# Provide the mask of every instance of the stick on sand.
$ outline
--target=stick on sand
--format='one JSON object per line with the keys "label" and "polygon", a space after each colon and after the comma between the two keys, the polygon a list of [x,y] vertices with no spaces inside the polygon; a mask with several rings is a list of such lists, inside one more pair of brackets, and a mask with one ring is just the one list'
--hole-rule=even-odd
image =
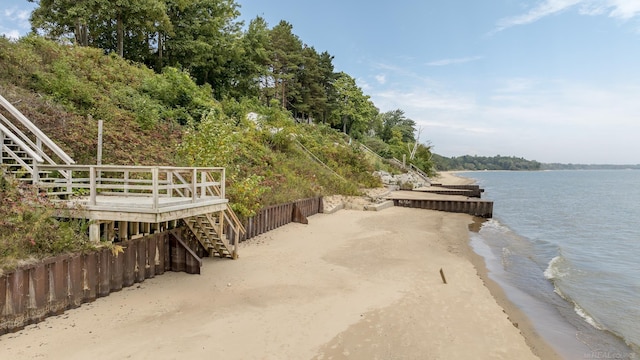
{"label": "stick on sand", "polygon": [[443,283],[446,284],[447,284],[447,282],[442,268],[440,269],[440,273]]}

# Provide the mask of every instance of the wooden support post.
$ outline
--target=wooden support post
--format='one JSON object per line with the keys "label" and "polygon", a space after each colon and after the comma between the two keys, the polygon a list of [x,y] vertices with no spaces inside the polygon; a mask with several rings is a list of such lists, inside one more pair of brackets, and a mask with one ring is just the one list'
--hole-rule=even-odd
{"label": "wooden support post", "polygon": [[152,179],[153,183],[152,187],[153,205],[153,209],[157,209],[158,208],[159,200],[159,171],[158,167],[154,167],[153,169],[152,167]]}
{"label": "wooden support post", "polygon": [[192,196],[192,200],[195,204],[195,202],[197,198],[197,169],[194,168],[192,171],[192,182],[191,186]]}
{"label": "wooden support post", "polygon": [[200,197],[203,198],[206,196],[206,188],[205,184],[207,180],[206,177],[206,171],[201,171],[200,176],[200,184],[201,182],[200,191]]}
{"label": "wooden support post", "polygon": [[119,240],[121,241],[125,241],[129,239],[128,232],[128,222],[126,221],[119,221],[118,227],[119,233]]}
{"label": "wooden support post", "polygon": [[127,194],[128,194],[129,190],[129,178],[130,174],[128,170],[125,170],[124,173],[123,178],[124,176],[124,185],[123,183],[124,189],[124,193]]}
{"label": "wooden support post", "polygon": [[129,235],[129,239],[130,239],[139,234],[139,223],[137,222],[129,222],[129,232],[128,230]]}
{"label": "wooden support post", "polygon": [[105,236],[107,241],[112,242],[115,240],[115,231],[114,227],[115,223],[114,221],[110,221],[105,223]]}
{"label": "wooden support post", "polygon": [[220,188],[220,197],[223,199],[225,199],[225,186],[226,186],[225,182],[226,182],[225,170],[224,167],[221,171]]}
{"label": "wooden support post", "polygon": [[143,235],[146,235],[151,234],[150,225],[152,224],[148,223],[142,223],[142,231]]}
{"label": "wooden support post", "polygon": [[97,156],[97,165],[102,165],[102,155],[103,135],[103,120],[99,120],[98,123],[98,135]]}
{"label": "wooden support post", "polygon": [[89,173],[90,171],[89,177],[90,175],[90,199],[89,204],[92,205],[96,205],[96,198],[97,194],[96,183],[96,170],[94,166],[90,166]]}
{"label": "wooden support post", "polygon": [[95,242],[96,243],[100,242],[100,222],[96,221],[93,222],[89,224],[89,238],[91,242]]}

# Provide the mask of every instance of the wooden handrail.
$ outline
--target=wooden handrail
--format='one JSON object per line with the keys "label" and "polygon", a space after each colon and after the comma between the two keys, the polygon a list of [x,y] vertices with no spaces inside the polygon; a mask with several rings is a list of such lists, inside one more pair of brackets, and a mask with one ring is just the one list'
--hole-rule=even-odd
{"label": "wooden handrail", "polygon": [[[147,166],[87,165],[42,165],[38,167],[42,171],[67,171],[70,175],[64,182],[39,181],[37,185],[43,188],[55,188],[64,185],[68,186],[70,193],[74,189],[89,189],[89,205],[96,205],[96,197],[101,194],[131,196],[142,196],[152,198],[152,208],[158,208],[161,197],[175,197],[188,199],[194,203],[210,197],[210,194],[217,193],[219,198],[224,198],[224,192],[217,188],[222,184],[213,178],[211,172],[218,172],[223,180],[225,169],[220,167],[213,168],[163,167]],[[130,178],[132,173],[142,174],[137,178]],[[80,178],[73,178],[73,173],[78,174],[83,173]],[[179,182],[172,182],[178,177]],[[180,173],[188,177],[181,177]]]}
{"label": "wooden handrail", "polygon": [[40,141],[55,153],[61,160],[67,164],[73,164],[76,162],[68,155],[54,142],[18,110],[8,101],[0,94],[0,104],[8,111],[26,128]]}
{"label": "wooden handrail", "polygon": [[[28,146],[7,128],[4,125],[0,124],[0,132],[2,133],[10,139],[17,145],[25,151],[30,157],[34,159],[34,161],[42,163],[45,160],[41,156],[34,152],[32,148]],[[4,144],[1,145],[4,146]]]}
{"label": "wooden handrail", "polygon": [[[242,223],[237,216],[237,215],[230,206],[227,206],[225,212],[224,217],[232,224],[232,228],[235,224],[234,230],[238,233],[246,234],[246,229]],[[213,189],[216,194],[221,197],[220,191],[224,191],[224,187],[221,187],[221,189],[214,187]],[[210,174],[207,173],[208,181],[214,181]],[[221,182],[223,184],[220,186],[224,186],[224,172],[223,174],[223,178]]]}

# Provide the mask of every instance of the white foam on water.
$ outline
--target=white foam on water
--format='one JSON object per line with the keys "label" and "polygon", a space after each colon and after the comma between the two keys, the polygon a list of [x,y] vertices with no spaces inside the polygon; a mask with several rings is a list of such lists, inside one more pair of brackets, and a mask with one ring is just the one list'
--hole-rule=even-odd
{"label": "white foam on water", "polygon": [[550,280],[561,279],[567,275],[567,271],[562,269],[565,264],[565,259],[562,255],[558,255],[551,260],[543,274],[546,278]]}
{"label": "white foam on water", "polygon": [[600,324],[581,307],[573,301],[574,307],[574,311],[581,317],[589,324],[595,328],[599,330],[606,330],[606,328]]}

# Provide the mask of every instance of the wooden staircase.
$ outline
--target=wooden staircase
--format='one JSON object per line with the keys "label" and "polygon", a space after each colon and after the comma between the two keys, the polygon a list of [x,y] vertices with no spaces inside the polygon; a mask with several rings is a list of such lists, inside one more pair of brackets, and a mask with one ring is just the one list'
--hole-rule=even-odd
{"label": "wooden staircase", "polygon": [[[198,241],[208,252],[210,256],[227,257],[234,259],[238,258],[237,246],[239,242],[240,235],[246,232],[243,226],[231,208],[227,207],[224,211],[199,215],[186,218],[182,220]],[[235,237],[229,240],[225,228],[225,221],[232,230]]]}
{"label": "wooden staircase", "polygon": [[[182,221],[210,256],[237,258],[239,239],[246,231],[233,211],[224,200],[224,189],[225,183],[224,168],[188,168],[74,165],[75,161],[8,101],[0,95],[0,166],[2,173],[37,186],[38,191],[46,192],[47,196],[54,196],[67,201],[73,193],[81,197],[89,193],[86,205],[98,207],[97,200],[98,196],[115,198],[129,195],[132,206],[139,199],[144,211],[134,217],[160,211],[162,204],[172,204],[172,200],[178,200],[177,211],[189,208],[208,210],[186,212]],[[123,213],[121,204],[111,203],[114,212],[118,213],[119,218],[108,218],[111,209],[105,200],[100,209],[102,218],[93,218],[89,238],[99,242],[101,221],[132,221]],[[145,199],[151,199],[151,204],[145,203]],[[213,172],[220,175],[214,180]],[[220,202],[220,207],[216,207],[215,201]]]}
{"label": "wooden staircase", "polygon": [[[70,176],[67,171],[52,172],[39,170],[39,165],[54,165],[61,164],[70,165],[75,163],[75,161],[9,102],[0,95],[0,163],[5,174],[13,176],[21,181],[34,184],[45,182],[49,183],[62,182]],[[51,187],[52,193],[56,195],[68,195],[69,189],[61,185],[60,187]]]}

